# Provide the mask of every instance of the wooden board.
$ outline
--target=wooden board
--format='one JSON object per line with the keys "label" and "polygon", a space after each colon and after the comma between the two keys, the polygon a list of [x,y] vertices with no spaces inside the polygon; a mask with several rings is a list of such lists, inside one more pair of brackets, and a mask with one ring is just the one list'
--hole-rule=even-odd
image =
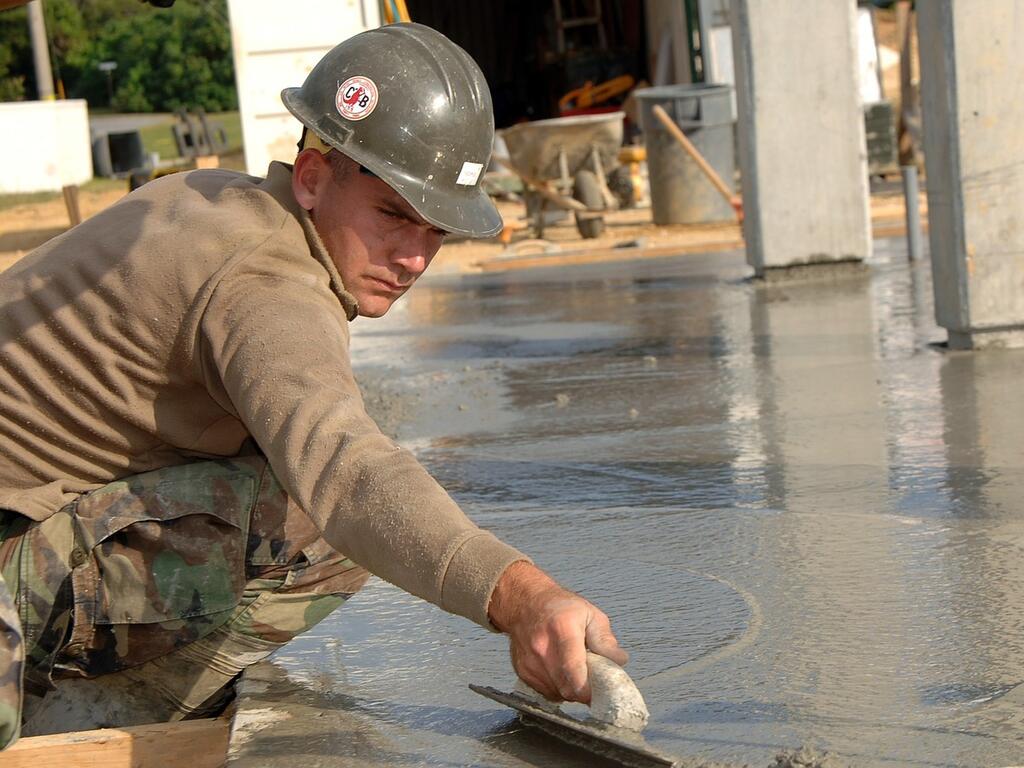
{"label": "wooden board", "polygon": [[217,718],[109,729],[104,729],[24,738],[0,753],[0,768],[179,768],[220,768],[226,761],[230,719]]}
{"label": "wooden board", "polygon": [[740,249],[745,245],[741,239],[724,239],[719,241],[710,241],[687,245],[675,244],[643,247],[582,249],[569,251],[506,257],[479,262],[476,266],[483,272],[506,271],[534,268],[611,262],[676,256],[693,253],[707,253],[719,251]]}

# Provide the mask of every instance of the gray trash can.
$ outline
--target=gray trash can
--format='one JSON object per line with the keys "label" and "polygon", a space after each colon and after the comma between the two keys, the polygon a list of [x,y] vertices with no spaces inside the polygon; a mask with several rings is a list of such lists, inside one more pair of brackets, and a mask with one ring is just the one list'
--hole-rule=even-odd
{"label": "gray trash can", "polygon": [[136,130],[131,131],[102,133],[92,136],[92,151],[94,174],[98,176],[117,178],[123,178],[129,176],[133,170],[150,165],[150,161],[145,152],[140,132]]}
{"label": "gray trash can", "polygon": [[660,105],[677,124],[728,186],[733,187],[735,168],[731,86],[716,84],[688,84],[653,87],[635,91],[640,113],[640,124],[646,146],[653,220],[655,224],[693,224],[735,219],[735,213],[694,161],[664,127],[651,111],[655,105]]}

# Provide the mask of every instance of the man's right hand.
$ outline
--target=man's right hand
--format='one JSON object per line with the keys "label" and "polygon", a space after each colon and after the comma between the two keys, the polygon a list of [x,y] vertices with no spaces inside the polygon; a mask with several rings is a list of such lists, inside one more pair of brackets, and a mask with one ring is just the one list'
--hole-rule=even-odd
{"label": "man's right hand", "polygon": [[553,701],[563,700],[589,703],[591,697],[585,653],[588,649],[621,665],[627,662],[628,654],[620,648],[605,614],[583,598],[563,588],[538,568],[524,561],[510,565],[499,579],[491,598],[488,614],[495,627],[509,635],[512,664],[519,677],[539,693]]}

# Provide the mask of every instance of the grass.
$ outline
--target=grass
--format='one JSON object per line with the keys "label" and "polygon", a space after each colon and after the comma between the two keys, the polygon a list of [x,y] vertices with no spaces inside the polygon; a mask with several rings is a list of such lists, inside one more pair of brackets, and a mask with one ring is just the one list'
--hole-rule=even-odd
{"label": "grass", "polygon": [[[48,202],[62,197],[62,192],[58,191],[43,191],[45,192],[0,194],[0,210],[8,209],[25,204],[35,204]],[[125,179],[95,178],[79,186],[81,192],[102,192],[115,189],[126,189]]]}
{"label": "grass", "polygon": [[[176,117],[168,114],[166,122],[145,126],[139,130],[146,153],[157,153],[162,160],[170,160],[179,157],[171,128],[176,123]],[[219,123],[226,133],[228,152],[238,151],[242,146],[242,134],[240,116],[237,111],[208,114],[208,120],[212,123]]]}

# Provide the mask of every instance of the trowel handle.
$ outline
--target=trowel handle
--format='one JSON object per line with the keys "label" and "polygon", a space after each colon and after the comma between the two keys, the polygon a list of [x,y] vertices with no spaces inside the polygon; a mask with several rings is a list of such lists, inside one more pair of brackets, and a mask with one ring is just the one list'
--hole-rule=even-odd
{"label": "trowel handle", "polygon": [[[588,651],[587,661],[591,694],[590,710],[593,718],[605,723],[639,732],[646,726],[649,718],[648,710],[641,694],[633,681],[623,668],[606,658]],[[534,700],[556,708],[556,704],[545,699],[521,680],[517,680],[516,691]]]}

